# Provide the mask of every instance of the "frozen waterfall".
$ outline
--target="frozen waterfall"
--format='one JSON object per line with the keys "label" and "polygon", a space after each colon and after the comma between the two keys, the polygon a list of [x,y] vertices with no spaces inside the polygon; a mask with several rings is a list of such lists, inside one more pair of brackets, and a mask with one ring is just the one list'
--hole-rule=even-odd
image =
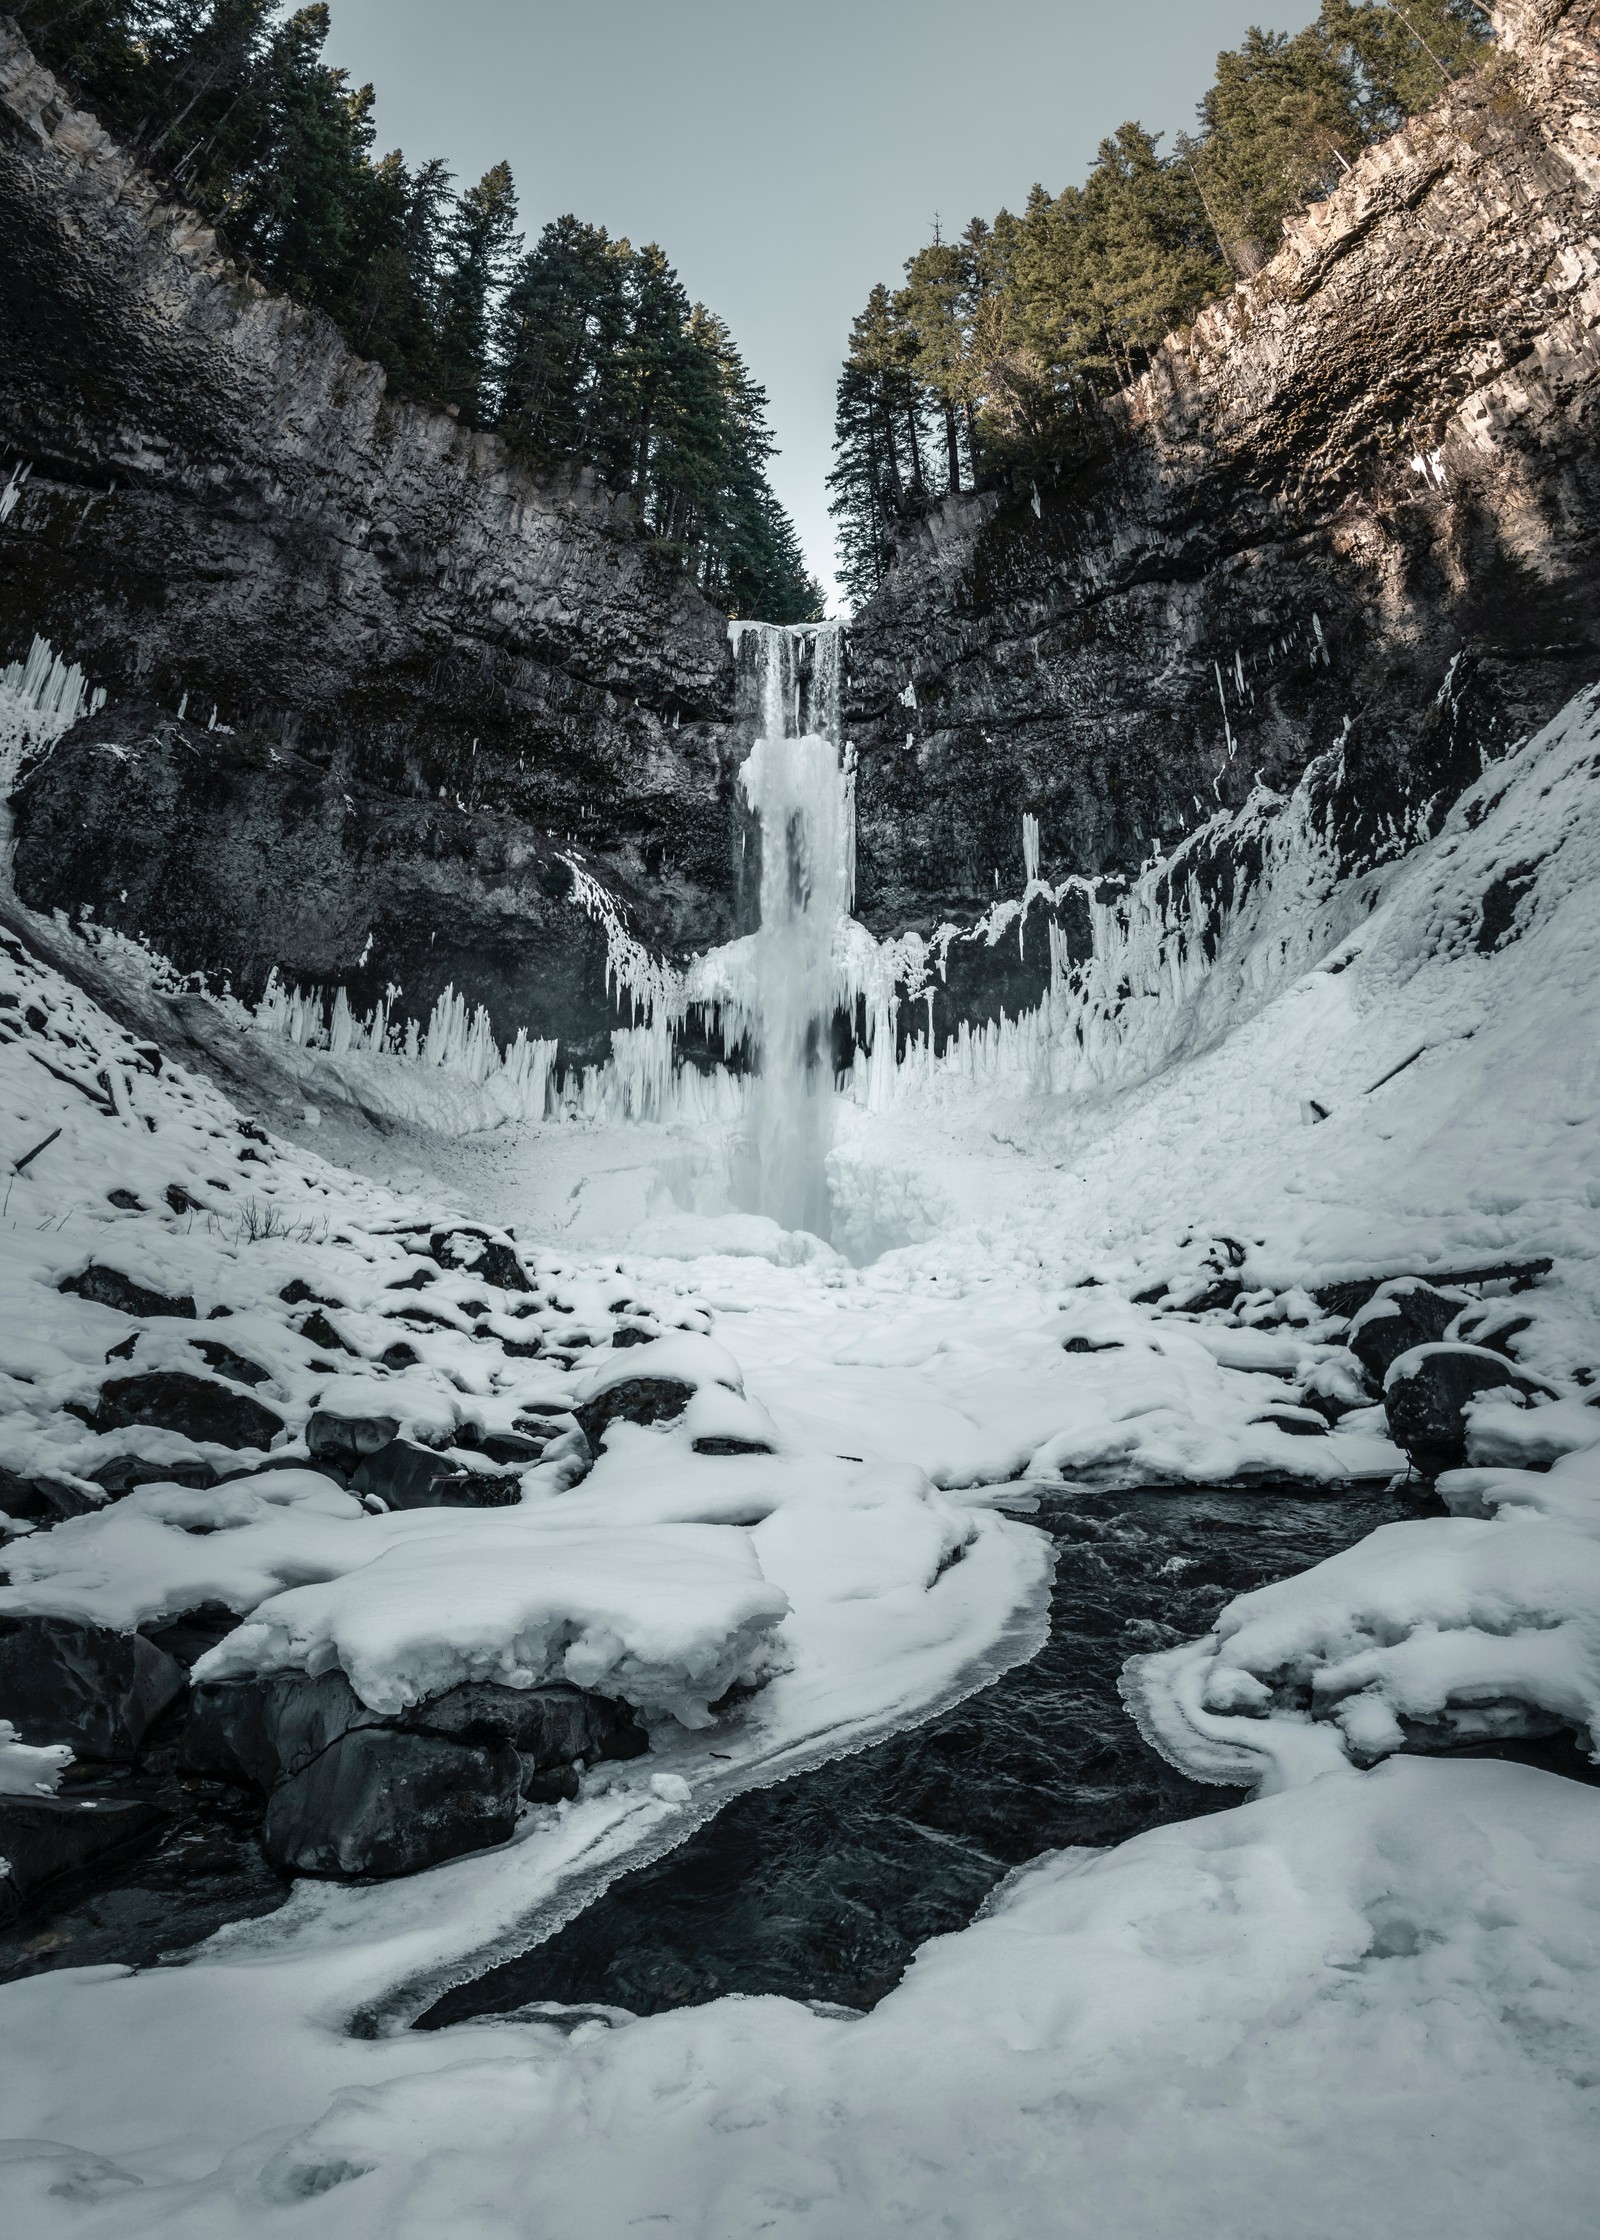
{"label": "frozen waterfall", "polygon": [[834,1093],[831,1029],[835,999],[834,934],[850,906],[851,808],[839,737],[841,626],[735,623],[732,632],[742,687],[753,696],[759,733],[740,775],[744,794],[761,833],[760,924],[752,945],[753,1023],[758,1073],[750,1109],[746,1189],[752,1208],[788,1227],[827,1236],[831,1220],[826,1174]]}

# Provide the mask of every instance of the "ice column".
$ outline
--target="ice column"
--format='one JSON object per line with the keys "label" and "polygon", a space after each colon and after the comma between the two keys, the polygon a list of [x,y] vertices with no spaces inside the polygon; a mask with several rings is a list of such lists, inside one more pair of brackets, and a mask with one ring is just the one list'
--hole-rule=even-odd
{"label": "ice column", "polygon": [[788,1227],[827,1236],[831,1219],[825,1165],[831,1141],[833,1089],[831,1028],[835,997],[834,933],[848,909],[849,804],[839,745],[840,630],[838,625],[783,626],[734,624],[736,656],[757,687],[759,735],[740,775],[744,793],[761,831],[760,925],[752,943],[758,1075],[750,1108],[754,1208]]}

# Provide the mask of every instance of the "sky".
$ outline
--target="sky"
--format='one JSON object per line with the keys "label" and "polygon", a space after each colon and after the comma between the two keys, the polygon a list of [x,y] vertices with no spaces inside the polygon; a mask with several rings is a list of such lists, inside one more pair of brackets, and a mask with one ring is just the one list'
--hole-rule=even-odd
{"label": "sky", "polygon": [[1054,191],[1084,176],[1100,139],[1129,116],[1166,135],[1190,127],[1220,47],[1237,44],[1252,21],[1295,32],[1317,12],[1306,0],[814,0],[804,8],[764,0],[333,0],[329,58],[376,88],[379,147],[402,147],[412,161],[439,154],[466,183],[504,156],[513,164],[527,236],[568,210],[639,243],[658,240],[691,294],[726,317],[754,377],[766,387],[779,451],[768,471],[831,600],[836,587],[827,494],[835,384],[851,322],[875,281],[898,282],[904,262],[932,233],[1022,202],[1036,179]]}

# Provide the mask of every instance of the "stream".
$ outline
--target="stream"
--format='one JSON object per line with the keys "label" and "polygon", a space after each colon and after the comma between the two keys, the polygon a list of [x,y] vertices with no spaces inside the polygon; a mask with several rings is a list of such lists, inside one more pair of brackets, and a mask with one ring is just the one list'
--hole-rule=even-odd
{"label": "stream", "polygon": [[556,1935],[445,1994],[417,2022],[424,2030],[549,2003],[651,2014],[736,1993],[781,1995],[860,2011],[895,1987],[920,1942],[965,1926],[1000,1879],[1042,1852],[1067,1846],[1112,1846],[1152,1826],[1240,1803],[1245,1792],[1193,1783],[1145,1745],[1118,1696],[1117,1677],[1128,1656],[1206,1633],[1219,1607],[1243,1590],[1314,1564],[1416,1506],[1380,1492],[1329,1498],[1290,1490],[1082,1491],[1051,1485],[1025,1488],[1018,1508],[1054,1538],[1058,1553],[1049,1638],[1037,1655],[923,1725],[732,1802],[667,1857],[620,1879]]}

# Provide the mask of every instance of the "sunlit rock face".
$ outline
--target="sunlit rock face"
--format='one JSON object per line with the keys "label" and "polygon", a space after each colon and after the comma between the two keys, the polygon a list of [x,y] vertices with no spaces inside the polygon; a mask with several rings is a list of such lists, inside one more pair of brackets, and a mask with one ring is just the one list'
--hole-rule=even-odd
{"label": "sunlit rock face", "polygon": [[[495,438],[388,395],[382,371],[352,355],[328,321],[243,277],[196,215],[169,201],[5,28],[0,36],[0,479],[0,665],[46,636],[109,695],[86,752],[39,773],[23,817],[22,892],[44,908],[94,902],[101,918],[147,934],[185,965],[226,965],[245,989],[267,969],[381,990],[395,979],[424,1007],[449,979],[498,1013],[513,982],[519,999],[501,1024],[587,1039],[595,1028],[562,993],[566,978],[590,979],[595,952],[588,919],[540,898],[552,855],[576,845],[659,945],[722,939],[730,928],[729,810],[735,754],[722,725],[733,677],[724,624],[669,555],[649,545],[588,473],[541,481],[513,465]],[[108,841],[143,828],[139,879]],[[286,834],[296,843],[276,878],[261,872]],[[63,863],[59,839],[70,821],[86,844]],[[407,921],[367,946],[373,915]],[[572,953],[551,954],[552,914]]]}
{"label": "sunlit rock face", "polygon": [[[1542,0],[1499,11],[1502,50],[1488,68],[1362,158],[1333,195],[1290,223],[1277,259],[1167,343],[1076,467],[945,500],[905,531],[884,587],[853,629],[845,728],[860,750],[858,911],[876,933],[973,915],[1024,884],[1022,809],[1038,816],[1043,877],[1129,869],[1262,781],[1285,792],[1310,759],[1344,742],[1344,770],[1333,808],[1348,850],[1383,850],[1395,831],[1435,817],[1492,754],[1541,723],[1600,668],[1594,593],[1600,484],[1595,458],[1600,43],[1584,9]],[[994,973],[951,1010],[1035,1001],[1049,970],[1042,935],[1020,960],[1014,938],[993,952]]]}

